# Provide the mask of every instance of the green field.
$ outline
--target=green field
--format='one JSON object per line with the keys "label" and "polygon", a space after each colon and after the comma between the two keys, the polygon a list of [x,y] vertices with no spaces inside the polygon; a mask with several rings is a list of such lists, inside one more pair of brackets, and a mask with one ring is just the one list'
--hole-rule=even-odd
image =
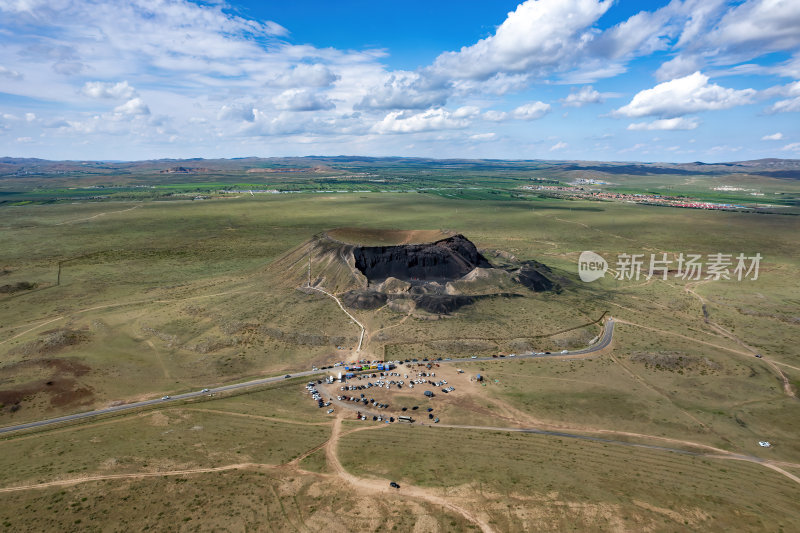
{"label": "green field", "polygon": [[[526,291],[479,300],[447,316],[424,316],[383,307],[375,311],[349,310],[366,328],[363,357],[386,359],[454,357],[469,374],[481,372],[488,380],[458,401],[420,400],[406,391],[393,402],[435,406],[444,425],[534,427],[709,453],[744,453],[800,476],[798,312],[800,308],[800,234],[796,209],[797,181],[757,175],[615,174],[607,180],[620,190],[665,190],[723,202],[742,197],[710,191],[721,184],[756,189],[782,198],[776,214],[707,211],[540,197],[518,188],[537,179],[569,183],[579,174],[534,162],[499,163],[370,161],[318,171],[253,174],[241,170],[192,176],[100,169],[93,173],[54,176],[51,183],[22,186],[23,177],[0,179],[0,423],[5,426],[268,375],[281,375],[350,359],[361,330],[325,295],[297,291],[299,283],[274,263],[319,233],[334,228],[355,228],[369,238],[372,230],[440,230],[463,234],[497,262],[503,254],[547,264],[563,283],[562,293]],[[331,437],[332,417],[310,400],[299,378],[266,388],[0,439],[1,488],[94,476],[130,475],[3,494],[0,521],[9,530],[186,530],[223,528],[227,516],[238,530],[280,530],[331,529],[460,531],[476,525],[466,514],[431,503],[430,494],[453,501],[499,530],[795,530],[798,526],[797,501],[800,485],[763,465],[555,437],[465,429],[392,427],[346,434],[339,440],[338,457],[351,474],[386,485],[390,479],[427,491],[421,496],[344,489],[322,445]],[[611,275],[587,285],[577,278],[578,255],[592,249],[613,264],[618,253],[763,255],[757,281],[615,280]],[[613,346],[586,359],[471,362],[469,356],[583,348],[601,333],[600,316],[616,318]],[[218,194],[228,188],[304,190],[296,194]],[[226,470],[179,475],[168,472],[221,468]],[[372,425],[347,421],[346,430]],[[335,521],[345,511],[355,522]]]}

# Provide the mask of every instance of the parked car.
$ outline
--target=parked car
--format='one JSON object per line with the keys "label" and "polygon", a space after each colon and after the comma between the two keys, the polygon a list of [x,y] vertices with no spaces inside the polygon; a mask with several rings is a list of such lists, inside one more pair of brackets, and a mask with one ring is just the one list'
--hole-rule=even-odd
{"label": "parked car", "polygon": [[401,486],[397,483],[393,481],[391,482],[390,483],[390,487],[397,489],[401,488],[399,487]]}

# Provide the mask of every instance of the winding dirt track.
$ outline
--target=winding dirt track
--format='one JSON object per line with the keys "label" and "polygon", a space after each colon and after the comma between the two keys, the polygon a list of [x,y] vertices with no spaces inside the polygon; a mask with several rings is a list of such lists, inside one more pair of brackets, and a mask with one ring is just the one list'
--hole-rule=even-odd
{"label": "winding dirt track", "polygon": [[[331,437],[326,446],[326,457],[330,466],[340,478],[359,489],[365,490],[371,494],[380,493],[393,493],[426,501],[430,503],[444,507],[462,516],[471,522],[479,526],[484,533],[490,533],[494,531],[488,523],[470,511],[458,505],[427,490],[417,487],[405,485],[399,489],[391,489],[385,480],[375,480],[360,478],[349,473],[343,468],[337,456],[338,442],[341,435],[341,427],[342,417],[338,416],[334,423]],[[377,429],[386,426],[368,426],[354,430]]]}
{"label": "winding dirt track", "polygon": [[4,493],[62,486],[69,486],[87,482],[124,479],[138,479],[142,478],[187,475],[203,473],[221,472],[231,470],[254,469],[269,469],[278,468],[280,465],[268,465],[253,463],[242,463],[217,467],[167,471],[147,472],[120,474],[115,474],[88,476],[58,480],[36,484],[24,485],[0,488],[0,493]]}
{"label": "winding dirt track", "polygon": [[351,313],[347,311],[338,297],[331,293],[325,290],[318,287],[310,286],[306,286],[306,288],[318,291],[334,299],[343,312],[356,324],[361,328],[361,331],[358,345],[355,352],[360,352],[365,334],[366,330],[365,326],[354,317]]}
{"label": "winding dirt track", "polygon": [[11,337],[0,342],[1,345],[9,341],[17,338],[24,335],[29,332],[34,331],[46,325],[59,320],[66,318],[63,316],[58,316],[58,317],[48,320],[19,333]]}
{"label": "winding dirt track", "polygon": [[[731,340],[744,348],[748,352],[737,352],[750,356],[754,356],[760,351],[747,344],[725,328],[710,319],[709,315],[705,313],[707,300],[693,289],[699,284],[706,283],[711,280],[706,280],[695,283],[685,285],[684,290],[698,299],[703,307],[705,316],[704,317],[704,322],[720,335]],[[777,377],[782,381],[784,392],[787,396],[796,399],[797,397],[791,386],[789,379],[771,359],[761,356],[760,359],[766,363]]]}
{"label": "winding dirt track", "polygon": [[140,204],[135,206],[127,209],[116,211],[103,212],[86,218],[69,220],[56,224],[57,225],[62,225],[91,220],[108,214],[113,214],[125,212],[130,211],[136,209],[140,207]]}

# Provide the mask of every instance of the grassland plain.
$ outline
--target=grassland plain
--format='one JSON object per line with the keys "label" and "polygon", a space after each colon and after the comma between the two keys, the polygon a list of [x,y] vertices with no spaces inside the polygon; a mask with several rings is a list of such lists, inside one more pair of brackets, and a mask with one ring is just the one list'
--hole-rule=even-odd
{"label": "grassland plain", "polygon": [[[36,289],[0,296],[0,376],[4,398],[0,424],[7,425],[118,402],[188,390],[267,373],[276,374],[349,358],[359,330],[330,299],[294,290],[268,264],[317,233],[335,227],[448,230],[466,234],[477,246],[544,262],[569,281],[562,293],[482,300],[443,320],[422,320],[384,308],[376,312],[352,311],[368,328],[367,353],[388,357],[451,356],[582,346],[600,332],[594,321],[605,312],[619,319],[612,348],[590,360],[508,362],[478,366],[491,380],[469,403],[443,408],[448,424],[518,425],[526,421],[589,431],[606,430],[680,439],[798,463],[797,401],[785,395],[778,376],[748,346],[776,362],[797,389],[800,361],[796,347],[800,265],[796,217],[684,210],[581,201],[462,198],[411,192],[248,196],[210,200],[33,205],[0,208],[0,284],[33,282]],[[761,466],[683,457],[664,460],[631,452],[639,467],[620,472],[611,467],[628,461],[628,449],[610,454],[602,444],[552,441],[542,437],[448,432],[415,433],[395,428],[346,436],[339,448],[347,468],[360,475],[397,476],[412,483],[435,484],[430,469],[456,494],[483,494],[473,503],[489,515],[498,530],[561,529],[576,523],[587,529],[785,529],[797,528],[797,513],[786,502],[798,489]],[[283,388],[189,405],[61,434],[65,440],[42,440],[37,457],[27,460],[27,440],[6,440],[9,481],[54,479],[100,471],[103,460],[123,455],[122,472],[132,474],[159,467],[180,468],[252,461],[275,465],[295,458],[327,439],[327,427],[288,422],[328,423],[295,381]],[[609,277],[584,285],[574,276],[579,252],[593,250],[612,260],[619,253],[762,253],[760,279],[746,282],[618,281]],[[195,528],[203,510],[224,509],[194,504],[199,478],[230,492],[239,475],[249,484],[265,476],[273,486],[321,490],[316,509],[341,509],[359,503],[352,495],[328,492],[327,481],[304,473],[210,472],[183,482],[143,479],[96,482],[113,494],[129,493],[136,507],[153,510],[153,522],[133,513],[119,517],[133,527],[164,528],[170,510],[148,494],[162,485],[175,493],[175,508],[192,510],[184,529]],[[85,484],[64,494],[56,488],[28,494],[15,493],[3,508],[26,510],[7,514],[9,521],[55,497],[53,524],[68,524],[60,509],[78,501],[76,521],[93,514],[102,525],[118,502],[111,495],[91,509],[79,500],[95,490]],[[367,498],[380,511],[358,515],[366,527],[397,524],[401,530],[420,526]],[[406,467],[354,459],[368,450],[395,450],[385,435],[398,435]],[[292,529],[298,510],[282,516],[275,493],[252,487],[265,500],[275,529]],[[265,522],[245,497],[230,496],[237,522],[257,529]],[[311,472],[329,472],[319,451],[301,460]],[[463,530],[462,517],[437,519],[439,530]],[[475,444],[474,451],[431,453],[451,441],[454,446]],[[741,488],[750,476],[757,497],[748,502]],[[756,447],[761,438],[777,443],[768,451]],[[116,434],[145,436],[137,445]],[[659,489],[654,478],[673,479]],[[54,285],[61,261],[61,284]]]}
{"label": "grassland plain", "polygon": [[178,409],[152,412],[142,416],[103,422],[69,431],[47,434],[38,434],[33,438],[22,438],[1,442],[5,485],[26,485],[82,476],[212,468],[238,463],[277,464],[285,463],[326,440],[328,432],[324,426],[297,424],[253,417],[228,416],[223,412]]}
{"label": "grassland plain", "polygon": [[[41,289],[4,299],[4,343],[0,348],[11,353],[37,340],[40,333],[56,327],[89,331],[86,343],[61,349],[58,356],[91,360],[93,368],[114,372],[116,390],[104,395],[101,381],[89,384],[102,402],[129,396],[143,383],[151,383],[153,392],[203,385],[214,377],[231,378],[342,357],[328,337],[354,338],[358,331],[329,301],[300,294],[265,274],[264,265],[313,234],[331,227],[356,225],[362,220],[377,220],[376,227],[427,228],[457,229],[485,248],[506,250],[523,258],[539,258],[569,276],[580,249],[592,249],[601,253],[668,251],[768,250],[761,280],[750,285],[714,283],[713,288],[731,287],[744,293],[763,288],[760,314],[785,316],[797,291],[792,282],[797,272],[793,217],[660,209],[637,206],[544,200],[528,206],[524,202],[452,201],[411,193],[394,195],[274,196],[198,202],[111,204],[107,215],[97,217],[94,203],[88,217],[80,216],[80,206],[62,204],[11,209],[16,216],[6,218],[4,237],[8,281],[29,280],[40,284]],[[696,326],[701,307],[675,283],[638,284],[605,280],[589,286],[575,283],[562,294],[482,301],[462,311],[458,319],[418,322],[384,309],[377,314],[355,313],[375,330],[394,325],[369,340],[375,352],[397,357],[412,353],[439,354],[459,347],[435,342],[472,336],[488,340],[485,350],[510,351],[521,345],[557,348],[546,335],[596,319],[604,312],[646,314],[649,325],[663,324],[675,332]],[[791,347],[786,335],[768,334],[770,344],[792,364]],[[770,316],[758,316],[761,331],[793,326]],[[36,330],[12,339],[28,327],[64,315],[46,330]],[[59,261],[78,257],[62,265],[62,285],[50,286]],[[254,326],[270,330],[254,335],[240,329]],[[83,217],[90,220],[59,225]],[[307,337],[321,333],[322,340]]]}
{"label": "grassland plain", "polygon": [[57,487],[4,494],[0,515],[1,523],[8,531],[115,531],[228,531],[235,532],[260,531],[326,531],[346,533],[352,531],[432,531],[455,532],[472,530],[472,525],[460,516],[433,505],[389,495],[373,495],[343,491],[336,479],[304,472],[254,468],[208,473],[95,481],[70,487]]}
{"label": "grassland plain", "polygon": [[[693,457],[667,452],[646,452],[626,447],[536,435],[428,427],[393,426],[388,428],[344,436],[340,446],[342,464],[356,475],[376,475],[436,488],[471,501],[498,531],[547,530],[649,530],[662,531],[685,530],[795,530],[800,519],[796,502],[797,489],[795,483],[758,465]],[[391,451],[402,460],[381,461],[381,454],[363,454],[362,449]]]}

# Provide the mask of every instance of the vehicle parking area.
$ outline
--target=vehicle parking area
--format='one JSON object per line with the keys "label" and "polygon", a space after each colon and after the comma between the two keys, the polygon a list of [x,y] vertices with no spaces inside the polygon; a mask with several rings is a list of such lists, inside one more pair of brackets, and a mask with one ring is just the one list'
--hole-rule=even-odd
{"label": "vehicle parking area", "polygon": [[442,364],[438,361],[409,360],[382,364],[383,371],[372,367],[368,370],[353,371],[351,366],[345,367],[321,379],[317,379],[306,384],[306,389],[320,409],[325,408],[329,414],[342,409],[348,411],[347,418],[383,423],[435,424],[442,421],[440,416],[441,408],[456,402],[458,398],[468,394],[478,386],[476,374],[464,371],[451,364]]}

